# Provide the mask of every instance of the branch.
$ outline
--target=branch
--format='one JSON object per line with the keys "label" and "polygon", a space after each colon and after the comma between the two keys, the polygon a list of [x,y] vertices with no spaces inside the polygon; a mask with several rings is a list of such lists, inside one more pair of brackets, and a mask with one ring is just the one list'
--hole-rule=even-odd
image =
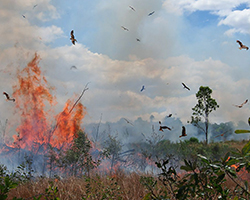
{"label": "branch", "polygon": [[[90,88],[86,87],[88,86],[89,82],[85,85],[85,87],[82,92],[80,96],[79,97],[70,110],[69,112],[70,114],[76,105],[80,100],[85,92],[86,91]],[[62,112],[61,112],[58,118],[58,120],[55,127],[51,133],[52,135],[54,133],[58,126],[59,125],[60,119]]]}
{"label": "branch", "polygon": [[90,88],[86,87],[88,86],[89,82],[85,85],[85,87],[82,92],[78,99],[74,104],[69,112],[70,113],[71,113],[75,106],[80,100],[85,92],[86,91]]}

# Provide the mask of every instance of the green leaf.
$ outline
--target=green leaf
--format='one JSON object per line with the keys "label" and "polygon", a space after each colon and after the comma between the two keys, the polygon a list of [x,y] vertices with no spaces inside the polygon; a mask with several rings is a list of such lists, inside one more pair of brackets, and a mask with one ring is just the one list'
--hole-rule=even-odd
{"label": "green leaf", "polygon": [[235,130],[235,133],[238,134],[246,133],[250,133],[250,130]]}
{"label": "green leaf", "polygon": [[242,149],[242,153],[245,155],[250,152],[250,140]]}

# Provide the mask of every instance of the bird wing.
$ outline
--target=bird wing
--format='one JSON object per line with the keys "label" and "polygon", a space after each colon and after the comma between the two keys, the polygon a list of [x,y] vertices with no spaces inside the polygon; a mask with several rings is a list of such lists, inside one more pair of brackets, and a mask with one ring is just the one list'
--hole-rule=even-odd
{"label": "bird wing", "polygon": [[238,40],[235,42],[239,43],[239,44],[242,48],[242,44],[243,45],[241,41]]}
{"label": "bird wing", "polygon": [[154,14],[155,11],[152,12],[147,15],[149,16],[151,15]]}
{"label": "bird wing", "polygon": [[135,10],[132,6],[129,6],[134,12]]}
{"label": "bird wing", "polygon": [[188,87],[183,83],[182,84],[184,87],[185,88],[189,90],[191,89]]}
{"label": "bird wing", "polygon": [[185,136],[186,134],[186,129],[183,125],[182,127],[182,136]]}
{"label": "bird wing", "polygon": [[2,93],[6,96],[7,99],[10,99],[9,95],[5,92]]}

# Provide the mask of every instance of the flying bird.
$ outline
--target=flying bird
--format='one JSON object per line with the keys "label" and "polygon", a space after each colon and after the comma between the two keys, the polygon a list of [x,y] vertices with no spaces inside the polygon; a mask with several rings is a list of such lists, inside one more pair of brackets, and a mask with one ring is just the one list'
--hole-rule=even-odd
{"label": "flying bird", "polygon": [[123,119],[129,124],[133,126],[134,126],[130,121],[125,118]]}
{"label": "flying bird", "polygon": [[76,40],[74,35],[74,31],[72,29],[71,34],[71,36],[70,40],[71,40],[73,45],[75,45],[75,41],[76,42],[78,41]]}
{"label": "flying bird", "polygon": [[73,65],[73,67],[72,65],[70,69],[77,69],[77,67]]}
{"label": "flying bird", "polygon": [[189,86],[188,88],[183,82],[182,84],[184,88],[185,89],[190,90]]}
{"label": "flying bird", "polygon": [[143,85],[140,91],[143,92],[141,91],[145,90],[145,86]]}
{"label": "flying bird", "polygon": [[170,118],[172,115],[173,114],[170,114],[166,117]]}
{"label": "flying bird", "polygon": [[132,9],[130,10],[137,11],[131,6],[130,6],[128,7]]}
{"label": "flying bird", "polygon": [[26,18],[26,16],[24,15],[21,16],[24,18]]}
{"label": "flying bird", "polygon": [[235,42],[239,43],[240,47],[239,46],[240,51],[241,49],[245,49],[248,50],[250,48],[245,45],[243,45],[241,41],[238,40]]}
{"label": "flying bird", "polygon": [[186,131],[186,130],[185,126],[182,126],[182,135],[178,137],[183,137],[187,136]]}
{"label": "flying bird", "polygon": [[126,31],[129,31],[129,29],[123,26],[121,26],[122,29]]}
{"label": "flying bird", "polygon": [[14,98],[10,98],[10,96],[5,92],[3,92],[3,95],[5,95],[7,100],[10,101],[16,102],[15,101],[15,99]]}
{"label": "flying bird", "polygon": [[148,16],[150,16],[154,14],[156,12],[154,11],[148,14]]}
{"label": "flying bird", "polygon": [[37,4],[33,6],[33,9],[39,5]]}
{"label": "flying bird", "polygon": [[137,41],[140,42],[140,39],[136,38]]}
{"label": "flying bird", "polygon": [[171,131],[171,130],[172,129],[167,126],[160,126],[159,131],[165,132],[163,130],[163,129],[167,129]]}
{"label": "flying bird", "polygon": [[248,121],[249,127],[250,125],[250,118],[249,116]]}
{"label": "flying bird", "polygon": [[244,104],[246,104],[248,101],[248,99],[246,99],[245,102],[244,102],[240,105],[233,105],[239,108],[242,108]]}

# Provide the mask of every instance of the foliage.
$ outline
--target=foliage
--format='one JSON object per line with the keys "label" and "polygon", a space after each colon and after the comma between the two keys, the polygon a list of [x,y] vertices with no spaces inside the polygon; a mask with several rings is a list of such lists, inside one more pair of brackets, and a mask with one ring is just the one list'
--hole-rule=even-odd
{"label": "foliage", "polygon": [[[198,102],[195,106],[196,107],[192,108],[193,112],[191,118],[191,124],[192,124],[200,129],[205,133],[206,137],[206,144],[208,144],[208,134],[209,118],[209,114],[213,111],[220,107],[219,106],[216,101],[216,100],[211,97],[212,91],[213,90],[208,87],[200,86],[199,90],[196,94],[196,95]],[[199,122],[203,121],[201,120],[204,119],[205,125],[205,127],[202,126]]]}
{"label": "foliage", "polygon": [[91,169],[95,168],[99,163],[99,161],[95,162],[90,154],[91,144],[85,132],[79,131],[78,133],[78,137],[75,138],[71,148],[60,154],[59,158],[57,161],[58,165],[62,168],[66,170],[71,175],[75,175],[73,176],[79,175],[83,173],[89,175]]}
{"label": "foliage", "polygon": [[112,173],[114,165],[118,162],[117,161],[121,159],[120,157],[121,149],[122,151],[122,146],[121,142],[117,139],[117,136],[108,135],[108,139],[104,142],[104,145],[102,155],[105,157],[110,159],[111,161],[111,168],[110,170]]}
{"label": "foliage", "polygon": [[235,130],[235,133],[238,134],[246,133],[250,133],[250,130]]}

